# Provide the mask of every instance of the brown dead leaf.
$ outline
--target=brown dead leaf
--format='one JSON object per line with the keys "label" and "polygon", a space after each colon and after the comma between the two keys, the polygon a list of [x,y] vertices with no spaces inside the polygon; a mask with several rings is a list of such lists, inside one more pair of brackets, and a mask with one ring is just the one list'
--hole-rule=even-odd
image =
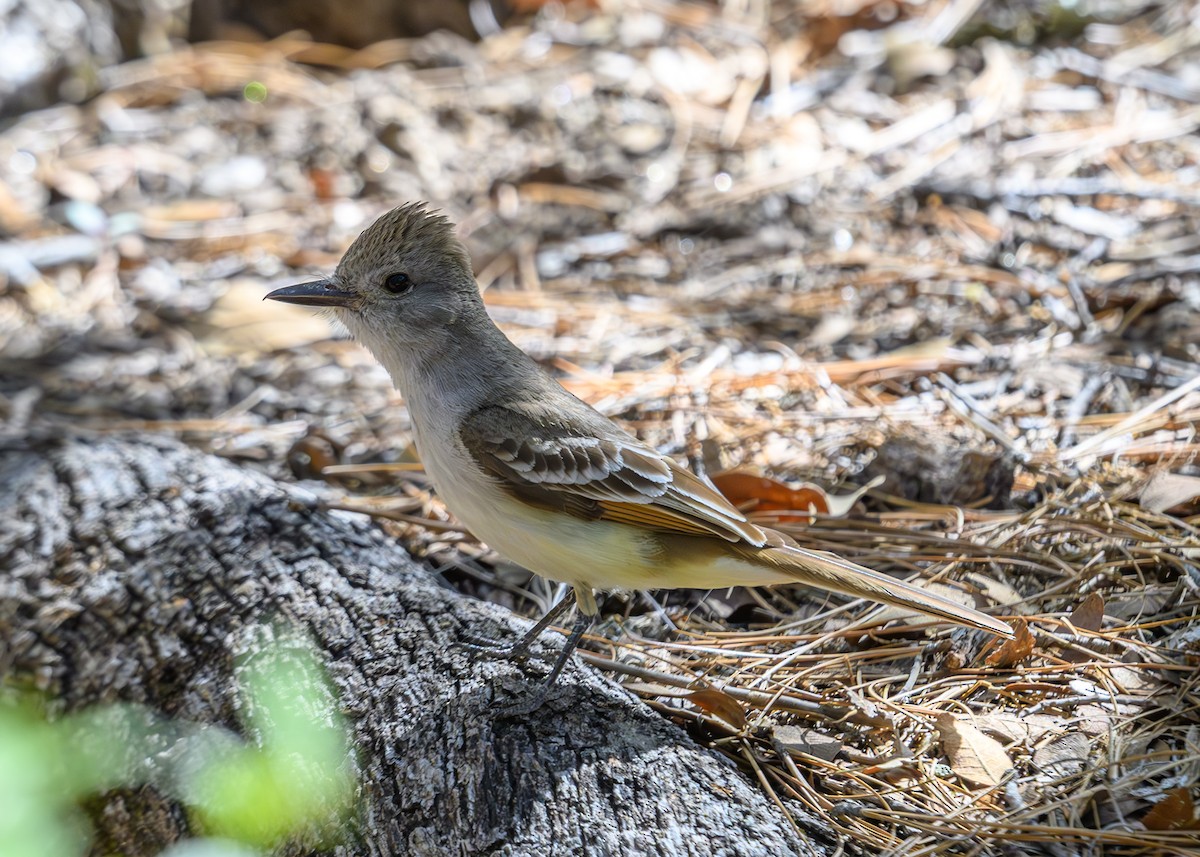
{"label": "brown dead leaf", "polygon": [[685,698],[702,710],[719,718],[740,731],[748,725],[743,707],[731,696],[719,690],[713,689],[704,689],[688,693]]}
{"label": "brown dead leaf", "polygon": [[962,576],[964,580],[981,590],[989,603],[997,606],[1018,605],[1023,601],[1023,597],[1019,591],[1009,584],[986,574],[975,572],[969,572]]}
{"label": "brown dead leaf", "polygon": [[1081,772],[1089,763],[1091,744],[1088,738],[1080,732],[1070,732],[1057,737],[1035,751],[1033,755],[1033,764],[1049,779],[1060,779],[1073,776]]}
{"label": "brown dead leaf", "polygon": [[743,708],[733,697],[723,691],[713,688],[707,688],[691,691],[652,682],[632,681],[622,685],[631,692],[644,697],[659,697],[688,700],[699,709],[724,721],[739,731],[745,729],[748,724]]}
{"label": "brown dead leaf", "polygon": [[1035,640],[1025,620],[1021,618],[1016,618],[1011,623],[1015,634],[1014,639],[1006,641],[1002,644],[986,658],[986,663],[991,666],[1005,668],[1018,663],[1031,655]]}
{"label": "brown dead leaf", "polygon": [[1074,610],[1069,617],[1071,624],[1081,630],[1098,631],[1102,628],[1105,604],[1103,597],[1097,592],[1093,592],[1086,597]]}
{"label": "brown dead leaf", "polygon": [[1000,742],[986,735],[970,722],[946,713],[938,716],[936,723],[946,755],[955,774],[965,781],[978,786],[999,786],[1008,772],[1013,768],[1013,764]]}
{"label": "brown dead leaf", "polygon": [[1118,594],[1111,594],[1106,607],[1107,615],[1117,619],[1142,621],[1147,617],[1153,617],[1163,611],[1172,598],[1173,586],[1148,583],[1131,591]]}
{"label": "brown dead leaf", "polygon": [[1200,820],[1196,816],[1194,802],[1188,788],[1180,787],[1168,791],[1166,797],[1154,805],[1142,818],[1143,825],[1149,830],[1163,831],[1182,830],[1200,830]]}
{"label": "brown dead leaf", "polygon": [[1006,712],[998,712],[977,715],[972,722],[978,729],[1008,744],[1035,742],[1051,731],[1063,728],[1064,718],[1046,714],[1023,715]]}
{"label": "brown dead leaf", "polygon": [[1153,696],[1166,689],[1165,683],[1158,673],[1151,667],[1142,667],[1113,664],[1104,667],[1113,683],[1117,685],[1120,691],[1127,694],[1145,697]]}
{"label": "brown dead leaf", "polygon": [[1113,713],[1101,706],[1093,704],[1083,704],[1074,710],[1076,724],[1075,727],[1088,736],[1095,737],[1110,733],[1113,727]]}
{"label": "brown dead leaf", "polygon": [[1200,477],[1159,471],[1153,474],[1142,487],[1139,498],[1142,508],[1152,512],[1165,512],[1172,509],[1190,504],[1200,496]]}
{"label": "brown dead leaf", "polygon": [[310,430],[305,436],[297,440],[289,450],[286,457],[293,474],[299,479],[323,479],[325,468],[336,465],[341,462],[345,446],[324,432],[317,430]]}

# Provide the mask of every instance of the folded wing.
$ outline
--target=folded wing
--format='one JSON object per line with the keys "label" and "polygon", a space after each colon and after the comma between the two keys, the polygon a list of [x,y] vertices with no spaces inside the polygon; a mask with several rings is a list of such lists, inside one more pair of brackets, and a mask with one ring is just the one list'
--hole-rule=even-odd
{"label": "folded wing", "polygon": [[551,414],[538,418],[517,408],[490,405],[468,416],[460,430],[460,439],[481,469],[497,478],[511,493],[527,503],[588,519],[620,522],[664,533],[711,536],[758,547],[766,544],[765,534],[717,491],[670,459],[618,430],[604,419],[602,425],[583,425],[596,431],[580,432],[579,420],[555,420]]}

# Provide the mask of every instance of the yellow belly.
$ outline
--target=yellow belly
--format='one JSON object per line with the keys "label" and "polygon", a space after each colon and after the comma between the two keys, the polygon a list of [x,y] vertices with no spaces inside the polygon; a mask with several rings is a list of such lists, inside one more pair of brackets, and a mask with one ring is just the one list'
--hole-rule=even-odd
{"label": "yellow belly", "polygon": [[506,558],[544,577],[578,586],[601,589],[627,588],[634,589],[656,588],[665,584],[650,582],[659,566],[653,556],[653,545],[639,532],[625,525],[602,521],[586,521],[563,514],[544,511],[514,499],[493,485],[459,491],[452,481],[438,486],[439,492],[452,512],[479,538]]}

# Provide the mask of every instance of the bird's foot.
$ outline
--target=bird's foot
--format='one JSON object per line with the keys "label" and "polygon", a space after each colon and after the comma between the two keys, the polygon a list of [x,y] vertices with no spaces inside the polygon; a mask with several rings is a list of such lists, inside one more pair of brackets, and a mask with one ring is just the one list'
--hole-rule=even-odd
{"label": "bird's foot", "polygon": [[583,635],[591,624],[593,617],[580,613],[547,678],[542,682],[534,693],[525,699],[499,709],[499,715],[506,717],[517,717],[529,714],[541,707],[546,700],[549,691],[555,684],[570,657],[577,647]]}
{"label": "bird's foot", "polygon": [[515,643],[507,645],[500,641],[467,632],[457,641],[458,645],[483,657],[521,662],[529,656],[532,644],[549,625],[552,621],[571,607],[575,600],[575,594],[572,590],[569,594],[557,603],[527,632]]}
{"label": "bird's foot", "polygon": [[526,659],[530,652],[530,645],[522,639],[508,646],[500,641],[480,635],[464,634],[462,638],[455,641],[455,645],[468,651],[479,657],[499,660],[522,661]]}
{"label": "bird's foot", "polygon": [[[529,658],[532,644],[555,618],[567,610],[575,602],[576,592],[572,591],[554,606],[524,635],[512,645],[506,645],[496,640],[468,633],[455,642],[457,646],[464,648],[480,657],[521,662]],[[555,683],[581,638],[594,619],[594,614],[580,611],[564,646],[555,659],[548,677],[530,697],[517,703],[498,709],[501,716],[519,716],[528,714],[537,709],[545,702],[548,692]]]}

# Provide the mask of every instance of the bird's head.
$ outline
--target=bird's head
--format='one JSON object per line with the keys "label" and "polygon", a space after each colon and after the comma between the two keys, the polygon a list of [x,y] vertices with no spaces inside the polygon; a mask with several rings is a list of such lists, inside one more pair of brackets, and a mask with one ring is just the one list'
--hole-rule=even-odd
{"label": "bird's head", "polygon": [[284,287],[266,295],[270,299],[330,310],[352,334],[378,356],[389,351],[434,348],[457,322],[474,318],[484,311],[467,251],[454,235],[452,225],[445,217],[428,211],[422,203],[410,203],[384,214],[358,236],[328,279]]}

